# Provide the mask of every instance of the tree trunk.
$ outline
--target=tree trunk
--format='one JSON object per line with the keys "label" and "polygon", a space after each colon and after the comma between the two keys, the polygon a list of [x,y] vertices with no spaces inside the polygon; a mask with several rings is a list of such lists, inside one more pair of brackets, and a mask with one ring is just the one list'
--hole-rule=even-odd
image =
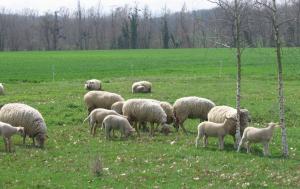
{"label": "tree trunk", "polygon": [[279,109],[279,115],[281,128],[282,140],[282,146],[283,156],[287,157],[288,155],[288,148],[286,131],[285,122],[284,100],[284,91],[282,71],[281,52],[281,47],[280,34],[278,21],[277,16],[277,11],[276,0],[272,0],[273,4],[273,26],[275,31],[276,51],[277,56],[278,76],[278,89]]}
{"label": "tree trunk", "polygon": [[236,49],[237,67],[237,82],[236,101],[237,116],[236,133],[235,135],[236,139],[236,144],[238,144],[240,140],[241,136],[240,131],[240,111],[241,85],[241,55],[240,36],[240,19],[239,4],[238,0],[235,0],[234,4],[235,8],[234,7],[235,19],[235,35]]}

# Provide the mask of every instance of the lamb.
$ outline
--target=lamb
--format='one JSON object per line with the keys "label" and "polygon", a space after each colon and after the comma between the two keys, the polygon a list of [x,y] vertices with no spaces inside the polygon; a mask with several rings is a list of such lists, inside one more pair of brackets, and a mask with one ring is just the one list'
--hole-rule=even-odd
{"label": "lamb", "polygon": [[94,109],[90,114],[83,122],[83,123],[89,120],[89,124],[91,128],[90,129],[91,134],[94,136],[96,135],[96,129],[97,127],[102,125],[102,123],[106,116],[111,115],[115,115],[122,116],[113,110],[109,110],[101,108],[96,108],[98,109]]}
{"label": "lamb", "polygon": [[196,149],[198,146],[199,140],[203,138],[204,136],[204,147],[206,147],[208,143],[208,137],[218,137],[219,139],[219,149],[222,150],[224,149],[224,138],[228,133],[229,135],[230,126],[236,122],[236,119],[234,118],[225,118],[225,121],[222,123],[216,123],[207,121],[203,122],[198,125],[198,134],[196,138]]}
{"label": "lamb", "polygon": [[92,80],[88,80],[85,82],[85,86],[84,86],[86,90],[100,90],[102,89],[102,85],[100,80],[94,79],[90,79]]}
{"label": "lamb", "polygon": [[132,88],[132,93],[151,93],[152,83],[151,83],[147,81],[141,81],[133,83]]}
{"label": "lamb", "polygon": [[111,109],[112,104],[119,101],[124,101],[124,98],[117,94],[104,91],[88,91],[84,96],[84,101],[87,107],[89,113],[93,110],[97,108]]}
{"label": "lamb", "polygon": [[269,144],[273,135],[273,132],[275,128],[280,127],[280,126],[272,122],[270,123],[268,123],[266,128],[262,128],[248,127],[245,129],[241,140],[238,147],[237,152],[239,152],[241,147],[242,146],[246,143],[247,154],[248,153],[250,153],[250,144],[253,143],[262,143],[264,146],[263,152],[264,156],[268,156],[270,154],[269,151]]}
{"label": "lamb", "polygon": [[4,140],[5,147],[5,151],[8,152],[12,152],[11,146],[12,146],[11,136],[17,133],[19,133],[22,137],[24,134],[24,127],[14,127],[7,123],[1,122],[0,123],[0,135],[2,135]]}
{"label": "lamb", "polygon": [[119,102],[115,102],[113,105],[112,103],[111,110],[113,110],[122,115],[123,114],[122,110],[124,103],[124,101],[117,101]]}
{"label": "lamb", "polygon": [[4,95],[4,87],[2,83],[0,83],[0,95]]}
{"label": "lamb", "polygon": [[5,105],[0,109],[0,121],[11,124],[11,125],[24,127],[23,145],[24,143],[25,145],[25,141],[27,134],[31,139],[32,137],[33,144],[35,147],[35,139],[37,140],[38,146],[38,147],[43,148],[44,146],[45,141],[47,137],[47,129],[46,124],[42,116],[39,111],[25,104],[19,103],[10,103]]}
{"label": "lamb", "polygon": [[106,139],[110,139],[111,138],[110,134],[112,130],[120,130],[121,136],[121,138],[125,137],[126,138],[130,135],[135,131],[134,128],[132,128],[130,124],[126,118],[121,116],[115,115],[109,115],[108,117],[107,115],[103,121],[102,126],[104,129],[105,127]]}
{"label": "lamb", "polygon": [[168,126],[166,125],[167,119],[167,115],[159,104],[150,100],[144,99],[130,99],[125,102],[123,108],[123,115],[127,117],[127,118],[130,122],[134,122],[134,127],[136,130],[139,137],[139,134],[140,136],[138,126],[137,128],[137,123],[145,123],[150,122],[151,126],[150,131],[150,135],[153,136],[154,132],[154,123],[163,127],[163,128]]}
{"label": "lamb", "polygon": [[183,124],[187,118],[198,118],[203,120],[207,120],[207,115],[210,110],[215,106],[215,103],[208,99],[192,96],[190,97],[184,97],[176,100],[173,106],[173,110],[175,119],[175,123],[174,126],[177,130],[178,131],[180,124],[180,126],[184,132],[185,133],[187,133],[185,128]]}
{"label": "lamb", "polygon": [[[228,106],[217,106],[213,108],[212,108],[208,114],[208,121],[209,121],[217,123],[223,123],[226,117],[236,117],[236,109],[233,108]],[[251,120],[250,114],[248,110],[246,109],[241,109],[240,120],[240,126],[241,136],[246,126],[247,128],[248,124]],[[232,126],[231,124],[230,133],[228,134],[232,135],[234,142],[234,146],[236,149],[236,145],[237,146],[235,137],[236,131],[236,124],[233,124]]]}

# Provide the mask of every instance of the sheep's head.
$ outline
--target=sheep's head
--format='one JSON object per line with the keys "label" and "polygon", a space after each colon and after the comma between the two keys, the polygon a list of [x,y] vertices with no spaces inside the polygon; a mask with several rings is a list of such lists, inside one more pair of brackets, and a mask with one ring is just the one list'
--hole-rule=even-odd
{"label": "sheep's head", "polygon": [[38,133],[40,134],[37,134],[35,138],[36,138],[38,145],[38,147],[43,148],[44,148],[44,144],[47,138],[48,138],[46,134],[42,133]]}
{"label": "sheep's head", "polygon": [[171,127],[169,125],[165,124],[163,124],[160,132],[164,134],[164,135],[168,135],[171,131]]}
{"label": "sheep's head", "polygon": [[25,132],[24,127],[17,127],[17,131],[23,138],[25,134]]}
{"label": "sheep's head", "polygon": [[267,127],[278,128],[282,128],[282,126],[280,124],[272,122],[271,122],[267,124]]}

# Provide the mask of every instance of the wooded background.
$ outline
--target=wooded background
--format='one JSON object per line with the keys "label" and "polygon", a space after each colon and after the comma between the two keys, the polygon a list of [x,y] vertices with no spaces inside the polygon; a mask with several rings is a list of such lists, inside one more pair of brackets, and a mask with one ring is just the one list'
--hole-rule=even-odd
{"label": "wooded background", "polygon": [[[235,47],[234,26],[234,22],[225,10],[220,8],[215,8],[207,10],[188,11],[185,4],[182,7],[182,11],[175,13],[170,13],[167,7],[163,7],[160,14],[152,14],[148,7],[128,6],[112,9],[110,13],[105,13],[102,11],[101,4],[87,9],[81,7],[79,0],[77,10],[73,11],[66,8],[62,8],[53,12],[48,12],[42,15],[36,11],[27,9],[17,13],[14,13],[4,8],[0,9],[0,51],[37,50],[74,50],[119,49],[176,48],[197,48],[220,47]],[[242,45],[245,47],[273,47],[275,46],[273,25],[268,18],[268,11],[264,8],[254,6],[250,3],[244,10],[241,19],[241,29]],[[289,0],[279,5],[278,10],[280,14],[279,20],[290,20],[280,25],[282,46],[291,47],[300,46],[300,0]]]}

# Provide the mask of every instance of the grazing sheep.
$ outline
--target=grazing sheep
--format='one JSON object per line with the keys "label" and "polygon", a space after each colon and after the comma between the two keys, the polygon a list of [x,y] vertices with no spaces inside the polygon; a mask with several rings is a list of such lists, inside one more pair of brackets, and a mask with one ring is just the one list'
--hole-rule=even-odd
{"label": "grazing sheep", "polygon": [[141,81],[133,83],[132,88],[132,93],[151,93],[152,84],[150,82],[146,81]]}
{"label": "grazing sheep", "polygon": [[161,100],[160,105],[166,114],[167,116],[167,122],[165,123],[169,124],[173,123],[175,119],[173,112],[173,106],[168,102],[162,101]]}
{"label": "grazing sheep", "polygon": [[127,117],[130,122],[134,122],[134,127],[136,130],[138,135],[140,135],[139,130],[137,126],[137,123],[145,123],[150,122],[151,126],[150,131],[150,135],[153,136],[154,132],[154,122],[158,125],[162,125],[163,128],[168,126],[166,124],[167,120],[167,116],[166,114],[160,105],[156,102],[146,99],[130,99],[125,102],[123,108],[123,115]]}
{"label": "grazing sheep", "polygon": [[19,133],[22,137],[24,134],[24,127],[14,127],[7,123],[1,122],[0,123],[0,135],[3,136],[5,147],[5,151],[8,152],[12,152],[11,147],[12,145],[11,136],[17,133]]}
{"label": "grazing sheep", "polygon": [[[236,117],[236,109],[233,108],[228,106],[217,106],[213,108],[212,108],[208,114],[208,121],[214,122],[217,123],[223,123],[226,117]],[[248,125],[248,124],[251,120],[251,118],[248,110],[246,109],[241,109],[240,120],[240,127],[241,135],[242,135],[244,130]],[[236,124],[232,124],[234,125],[231,125],[230,133],[228,134],[232,135],[234,141],[235,147],[236,148],[237,146],[235,137],[236,131]]]}
{"label": "grazing sheep", "polygon": [[25,140],[27,135],[33,140],[33,144],[35,147],[35,139],[37,140],[38,144],[39,147],[43,148],[44,146],[45,141],[47,137],[47,129],[46,124],[41,114],[35,109],[25,104],[17,103],[11,103],[4,105],[0,110],[0,121],[11,124],[11,125],[24,127],[24,131],[23,142],[25,145]]}
{"label": "grazing sheep", "polygon": [[179,125],[186,134],[186,131],[183,124],[187,118],[198,118],[203,120],[207,120],[207,115],[208,113],[215,105],[211,100],[203,98],[196,97],[192,96],[194,97],[184,97],[176,100],[173,106],[173,110],[175,119],[175,123],[174,126],[177,130],[179,129]]}
{"label": "grazing sheep", "polygon": [[124,101],[124,100],[121,96],[117,94],[104,91],[88,91],[84,96],[84,101],[88,109],[89,114],[93,109],[99,108],[110,109],[113,103],[120,101]]}
{"label": "grazing sheep", "polygon": [[96,79],[90,79],[92,80],[87,80],[85,83],[85,89],[88,90],[101,90],[102,88],[101,81]]}
{"label": "grazing sheep", "polygon": [[216,123],[207,121],[203,122],[198,125],[198,134],[196,140],[196,149],[198,146],[199,140],[203,138],[204,136],[204,147],[206,147],[208,143],[208,137],[218,137],[219,139],[219,149],[222,150],[224,149],[224,138],[228,133],[229,135],[230,126],[236,122],[236,119],[234,118],[225,118],[225,119],[224,123]]}
{"label": "grazing sheep", "polygon": [[264,146],[263,152],[264,156],[268,156],[269,154],[269,144],[273,135],[273,132],[276,127],[280,127],[280,126],[276,124],[271,122],[272,123],[268,123],[266,128],[261,128],[249,127],[245,128],[242,138],[239,144],[237,152],[239,152],[242,145],[243,146],[246,142],[247,153],[250,153],[250,144],[253,143],[262,143]]}
{"label": "grazing sheep", "polygon": [[102,125],[102,123],[106,116],[111,115],[117,115],[122,116],[113,110],[109,110],[101,108],[96,108],[98,109],[94,109],[90,114],[83,122],[83,123],[89,120],[89,124],[91,128],[90,129],[91,134],[94,136],[96,135],[96,129],[97,127]]}
{"label": "grazing sheep", "polygon": [[122,110],[124,103],[124,101],[118,101],[120,102],[115,102],[113,105],[112,103],[111,110],[113,110],[122,115],[123,114]]}
{"label": "grazing sheep", "polygon": [[0,83],[0,95],[4,95],[4,87],[2,83]]}
{"label": "grazing sheep", "polygon": [[102,126],[103,124],[102,128],[105,128],[106,138],[106,139],[110,139],[111,138],[110,134],[112,130],[120,130],[121,136],[121,138],[125,137],[126,138],[130,135],[135,131],[134,128],[132,128],[130,124],[126,118],[121,116],[115,115],[109,115],[108,117],[107,115],[103,121]]}

